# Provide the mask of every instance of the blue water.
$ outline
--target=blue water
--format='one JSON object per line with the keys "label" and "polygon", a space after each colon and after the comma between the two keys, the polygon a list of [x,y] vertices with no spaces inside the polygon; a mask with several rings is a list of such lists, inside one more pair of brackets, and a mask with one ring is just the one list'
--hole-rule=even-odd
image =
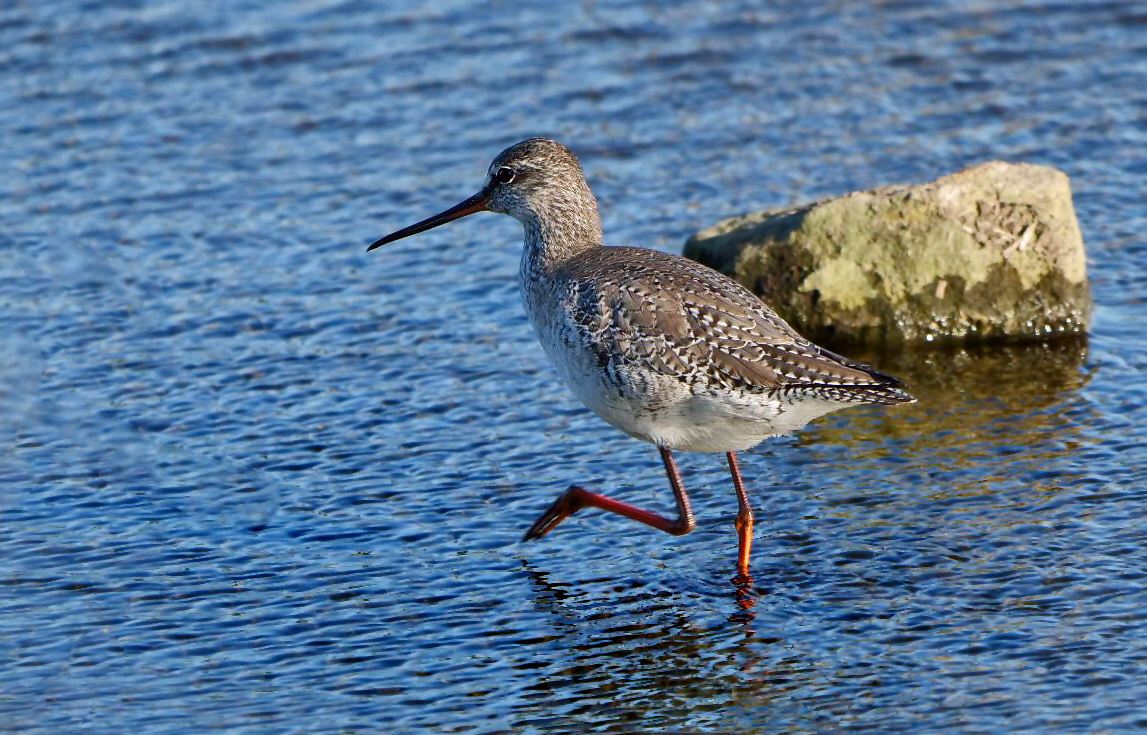
{"label": "blue water", "polygon": [[[747,2],[527,4],[154,3],[7,2],[0,6],[0,597],[0,731],[28,733],[529,733],[604,732],[1127,733],[1147,730],[1147,490],[1146,287],[1147,13],[1134,4],[809,2],[762,10]],[[555,379],[517,304],[518,224],[485,214],[366,255],[368,242],[473,194],[493,154],[529,135],[552,135],[578,151],[603,208],[608,241],[679,252],[686,236],[726,216],[884,184],[924,181],[991,158],[1054,165],[1071,175],[1098,308],[1087,342],[864,356],[912,383],[918,405],[837,413],[741,458],[758,518],[752,586],[734,586],[736,499],[719,455],[680,455],[700,525],[677,539],[587,510],[538,543],[520,543],[522,531],[573,481],[651,508],[672,507],[655,451],[589,415]]]}

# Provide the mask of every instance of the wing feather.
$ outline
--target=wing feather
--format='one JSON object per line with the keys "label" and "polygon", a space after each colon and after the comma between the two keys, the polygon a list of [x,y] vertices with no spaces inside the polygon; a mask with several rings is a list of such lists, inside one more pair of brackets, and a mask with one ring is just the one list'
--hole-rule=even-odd
{"label": "wing feather", "polygon": [[602,248],[573,259],[566,267],[574,322],[601,362],[614,366],[635,366],[697,386],[717,385],[753,392],[805,388],[840,393],[849,400],[898,401],[902,383],[865,365],[849,361],[804,339],[756,296],[730,278],[684,258],[639,248]]}

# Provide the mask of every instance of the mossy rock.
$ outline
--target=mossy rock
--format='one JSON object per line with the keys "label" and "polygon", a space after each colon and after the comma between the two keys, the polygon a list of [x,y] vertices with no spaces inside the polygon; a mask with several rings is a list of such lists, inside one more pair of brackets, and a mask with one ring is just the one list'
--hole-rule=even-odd
{"label": "mossy rock", "polygon": [[1037,338],[1086,332],[1092,308],[1084,251],[1067,175],[1044,166],[991,162],[918,186],[890,187],[846,195],[790,210],[771,210],[726,220],[688,239],[684,255],[729,274],[758,294],[803,334],[813,339],[880,346],[908,342]]}

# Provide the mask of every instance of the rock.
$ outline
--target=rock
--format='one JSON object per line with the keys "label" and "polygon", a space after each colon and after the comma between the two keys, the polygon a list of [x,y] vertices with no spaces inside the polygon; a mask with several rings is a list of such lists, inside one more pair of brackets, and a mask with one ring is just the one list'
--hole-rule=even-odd
{"label": "rock", "polygon": [[684,255],[729,274],[758,294],[798,330],[811,339],[879,346],[907,342],[1009,338],[1037,338],[1086,332],[1091,306],[1082,238],[1072,204],[1068,177],[1058,170],[1036,165],[990,162],[922,185],[891,187],[855,193],[789,210],[772,210],[726,220],[688,239]]}

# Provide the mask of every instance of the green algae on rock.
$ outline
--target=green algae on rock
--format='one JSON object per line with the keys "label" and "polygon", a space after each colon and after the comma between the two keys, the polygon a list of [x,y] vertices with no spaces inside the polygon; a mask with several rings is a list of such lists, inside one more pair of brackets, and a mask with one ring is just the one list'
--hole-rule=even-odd
{"label": "green algae on rock", "polygon": [[760,212],[726,220],[693,236],[686,244],[685,255],[732,276],[759,295],[808,338],[879,345],[940,340],[1020,339],[1084,333],[1092,310],[1083,243],[1072,203],[1068,177],[1058,170],[1037,165],[989,162],[923,185],[889,187],[846,195],[793,209]]}

